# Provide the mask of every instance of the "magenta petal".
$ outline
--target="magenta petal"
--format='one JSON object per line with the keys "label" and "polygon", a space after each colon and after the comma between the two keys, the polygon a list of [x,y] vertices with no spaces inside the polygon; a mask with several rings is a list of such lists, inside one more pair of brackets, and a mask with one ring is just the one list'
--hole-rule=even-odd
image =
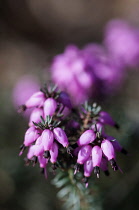
{"label": "magenta petal", "polygon": [[63,147],[67,147],[69,144],[68,139],[65,132],[64,131],[64,130],[58,127],[56,128],[54,128],[53,133],[54,133],[54,137],[59,143],[63,145]]}
{"label": "magenta petal", "polygon": [[34,107],[39,106],[44,102],[45,98],[44,93],[40,91],[35,93],[26,101],[25,105],[27,108],[31,108]]}
{"label": "magenta petal", "polygon": [[50,159],[51,163],[55,163],[57,161],[58,153],[58,146],[56,142],[54,142],[50,150],[50,154],[51,158]]}
{"label": "magenta petal", "polygon": [[39,130],[35,129],[35,127],[31,127],[26,131],[24,139],[24,145],[26,146],[30,146],[39,136],[38,131]]}
{"label": "magenta petal", "polygon": [[92,149],[92,157],[93,167],[99,166],[97,167],[99,167],[101,163],[102,157],[102,151],[100,147],[98,146],[94,146]]}
{"label": "magenta petal", "polygon": [[32,112],[30,116],[29,125],[29,126],[33,126],[34,125],[33,122],[38,123],[41,121],[41,117],[40,119],[41,115],[43,118],[44,113],[42,108],[35,108]]}
{"label": "magenta petal", "polygon": [[54,137],[53,132],[48,129],[47,129],[43,131],[42,134],[42,143],[44,147],[44,151],[46,151],[50,150],[54,140]]}
{"label": "magenta petal", "polygon": [[93,142],[95,140],[96,136],[93,130],[88,130],[84,132],[80,137],[78,141],[78,144],[79,146],[86,145]]}
{"label": "magenta petal", "polygon": [[88,159],[84,164],[84,176],[86,177],[90,177],[91,174],[93,169],[93,164],[92,159],[90,156]]}
{"label": "magenta petal", "polygon": [[46,101],[44,103],[44,117],[47,118],[45,117],[49,115],[52,116],[55,112],[57,107],[57,103],[55,99],[51,98],[50,98],[46,99]]}
{"label": "magenta petal", "polygon": [[86,163],[85,162],[89,157],[90,156],[92,147],[89,145],[84,145],[84,147],[83,145],[79,151],[78,156],[77,163],[82,164]]}
{"label": "magenta petal", "polygon": [[101,146],[102,150],[104,154],[108,159],[108,160],[115,159],[115,155],[114,148],[112,144],[109,140],[106,139],[102,141]]}

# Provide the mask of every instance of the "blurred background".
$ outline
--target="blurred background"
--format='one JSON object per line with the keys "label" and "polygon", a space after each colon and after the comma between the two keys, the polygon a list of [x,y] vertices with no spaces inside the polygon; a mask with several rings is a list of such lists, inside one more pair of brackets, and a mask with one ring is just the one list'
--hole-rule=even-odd
{"label": "blurred background", "polygon": [[[1,0],[0,3],[0,90],[1,118],[0,131],[1,135],[0,148],[0,210],[13,210],[17,209],[24,210],[50,210],[61,209],[61,203],[56,196],[57,191],[51,183],[52,174],[46,181],[40,174],[38,168],[25,167],[23,157],[18,157],[19,147],[22,143],[27,124],[26,118],[17,114],[16,108],[17,104],[14,104],[13,95],[13,91],[19,80],[25,75],[30,74],[36,82],[36,90],[39,85],[50,79],[49,67],[53,56],[64,51],[67,44],[76,44],[79,48],[91,42],[102,43],[104,27],[108,21],[114,18],[120,18],[128,21],[135,26],[139,28],[139,1],[135,0],[119,0],[111,2],[110,0],[96,1],[98,0],[72,0],[68,1],[60,0]],[[112,171],[110,177],[103,176],[98,180],[94,180],[99,189],[100,198],[97,202],[97,206],[105,210],[111,209],[114,210],[119,209],[123,210],[138,209],[139,207],[138,199],[139,179],[139,131],[138,127],[139,123],[139,68],[134,68],[133,71],[129,71],[125,81],[121,89],[106,100],[100,104],[119,122],[121,127],[119,132],[113,130],[111,131],[125,148],[129,151],[129,155],[125,156],[121,154],[117,155],[118,163],[124,174],[119,172],[113,173]],[[25,85],[25,89],[18,91],[29,91]]]}

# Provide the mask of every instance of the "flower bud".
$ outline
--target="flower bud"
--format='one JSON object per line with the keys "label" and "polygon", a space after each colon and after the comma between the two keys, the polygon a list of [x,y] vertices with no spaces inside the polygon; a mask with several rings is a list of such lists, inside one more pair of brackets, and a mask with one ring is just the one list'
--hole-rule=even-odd
{"label": "flower bud", "polygon": [[68,139],[65,132],[64,131],[64,130],[59,127],[53,129],[54,137],[59,143],[63,145],[63,147],[67,147],[69,144]]}
{"label": "flower bud", "polygon": [[62,103],[62,104],[70,109],[72,108],[71,102],[69,96],[66,92],[61,92],[58,99],[58,102]]}
{"label": "flower bud", "polygon": [[44,117],[48,116],[48,115],[52,116],[55,112],[57,107],[57,103],[55,99],[51,98],[50,98],[46,99],[46,101],[44,103]]}
{"label": "flower bud", "polygon": [[99,119],[101,123],[110,125],[111,126],[116,126],[116,124],[114,120],[112,118],[107,112],[101,111],[99,114]]}
{"label": "flower bud", "polygon": [[36,141],[35,144],[36,145],[40,145],[42,142],[42,136],[39,136]]}
{"label": "flower bud", "polygon": [[80,137],[78,141],[78,144],[79,146],[86,145],[93,142],[95,140],[96,136],[93,130],[88,130],[84,132]]}
{"label": "flower bud", "polygon": [[90,177],[93,169],[93,164],[92,159],[90,156],[84,164],[84,176],[86,177]]}
{"label": "flower bud", "polygon": [[77,163],[82,164],[86,163],[85,162],[89,157],[90,156],[92,147],[89,145],[86,145],[82,146],[78,154],[78,156]]}
{"label": "flower bud", "polygon": [[54,137],[53,132],[48,129],[47,129],[43,131],[42,134],[42,143],[44,147],[44,151],[49,151],[51,149],[54,139]]}
{"label": "flower bud", "polygon": [[115,155],[114,148],[112,144],[109,140],[106,139],[102,141],[101,146],[102,150],[104,154],[108,159],[108,160],[115,159]]}
{"label": "flower bud", "polygon": [[34,125],[33,122],[38,123],[41,121],[41,117],[40,119],[41,115],[43,118],[44,112],[43,114],[43,109],[41,108],[35,108],[32,112],[30,116],[29,125],[29,126],[33,126]]}
{"label": "flower bud", "polygon": [[99,167],[101,163],[102,157],[102,151],[100,147],[98,146],[94,146],[92,149],[92,157],[93,167],[97,167],[95,166]]}
{"label": "flower bud", "polygon": [[34,155],[38,157],[39,156],[43,154],[44,152],[44,146],[42,144],[38,145],[35,144],[34,147],[35,145]]}
{"label": "flower bud", "polygon": [[41,156],[38,156],[39,163],[40,167],[41,168],[43,173],[44,173],[46,179],[47,177],[47,175],[46,166],[48,162],[48,159],[44,158],[41,154]]}
{"label": "flower bud", "polygon": [[24,145],[26,146],[30,146],[39,136],[37,128],[36,130],[35,127],[31,126],[33,127],[31,127],[26,131],[24,139]]}
{"label": "flower bud", "polygon": [[101,162],[100,167],[103,171],[107,171],[108,169],[108,160],[106,158],[102,158]]}
{"label": "flower bud", "polygon": [[55,163],[57,161],[58,153],[58,147],[57,143],[54,142],[50,150],[50,154],[51,158],[50,159],[51,163]]}
{"label": "flower bud", "polygon": [[30,161],[34,155],[35,149],[35,145],[31,145],[29,148],[27,155],[27,157]]}
{"label": "flower bud", "polygon": [[45,97],[43,92],[40,91],[35,93],[26,101],[25,106],[28,108],[30,108],[38,106],[40,107],[43,103],[45,101]]}

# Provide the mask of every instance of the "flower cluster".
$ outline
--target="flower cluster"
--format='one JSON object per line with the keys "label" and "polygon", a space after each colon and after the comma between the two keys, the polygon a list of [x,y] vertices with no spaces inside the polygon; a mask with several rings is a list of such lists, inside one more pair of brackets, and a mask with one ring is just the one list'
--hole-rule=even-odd
{"label": "flower cluster", "polygon": [[[34,108],[30,116],[29,127],[25,134],[24,141],[20,148],[20,154],[21,156],[26,147],[28,148],[27,157],[25,160],[27,165],[30,163],[36,164],[38,159],[39,165],[47,178],[46,167],[50,161],[53,170],[56,170],[57,167],[63,170],[73,169],[75,175],[78,171],[81,173],[86,186],[88,185],[88,179],[91,175],[92,171],[99,177],[100,169],[105,172],[106,175],[109,175],[108,166],[109,161],[114,171],[119,169],[116,163],[116,152],[119,151],[125,154],[127,153],[115,138],[110,136],[105,133],[105,124],[119,129],[118,125],[107,112],[101,110],[101,107],[94,103],[91,105],[86,102],[77,108],[72,107],[69,96],[64,92],[58,91],[56,87],[45,88],[35,93],[27,100],[25,104],[20,107],[20,110],[25,110],[30,108]],[[69,109],[69,113],[64,110]]]}
{"label": "flower cluster", "polygon": [[102,95],[104,96],[112,94],[119,89],[123,83],[125,76],[125,69],[139,65],[139,30],[129,25],[126,21],[120,20],[113,20],[107,24],[105,29],[104,36],[103,44],[91,43],[85,46],[81,49],[79,49],[74,45],[67,46],[63,53],[54,57],[51,67],[51,72],[52,80],[63,90],[67,91],[71,97],[74,104],[78,104],[81,102],[83,102],[91,96],[98,96]]}
{"label": "flower cluster", "polygon": [[46,166],[49,159],[55,169],[54,164],[56,163],[58,154],[59,147],[62,146],[65,148],[67,148],[69,144],[68,139],[63,129],[59,127],[60,122],[58,118],[60,119],[63,115],[62,113],[66,107],[71,110],[72,106],[70,100],[68,96],[65,92],[60,92],[56,91],[56,87],[50,87],[47,89],[46,87],[40,91],[36,92],[27,100],[25,104],[20,107],[19,111],[24,111],[33,107],[33,111],[31,113],[29,121],[29,127],[26,132],[24,137],[24,141],[20,148],[20,152],[19,155],[23,155],[22,154],[26,147],[28,147],[28,151],[27,155],[26,164],[29,164],[29,162],[33,162],[34,165],[38,159],[40,167],[47,177]]}
{"label": "flower cluster", "polygon": [[126,67],[130,66],[130,67],[134,66],[139,65],[139,29],[136,28],[128,24],[126,21],[117,19],[115,20],[111,20],[106,26],[104,34],[104,44],[108,50],[108,51],[116,61],[117,62]]}

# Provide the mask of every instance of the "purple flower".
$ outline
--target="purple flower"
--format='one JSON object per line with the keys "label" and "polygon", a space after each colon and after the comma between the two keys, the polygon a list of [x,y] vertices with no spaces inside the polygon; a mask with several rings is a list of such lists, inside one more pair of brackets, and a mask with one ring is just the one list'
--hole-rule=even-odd
{"label": "purple flower", "polygon": [[78,145],[80,146],[85,145],[91,143],[95,140],[96,136],[93,130],[86,130],[80,137],[78,141]]}
{"label": "purple flower", "polygon": [[104,170],[105,175],[108,176],[109,176],[108,165],[108,160],[105,158],[103,156],[101,162],[100,167],[103,172]]}
{"label": "purple flower", "polygon": [[53,129],[54,137],[59,143],[63,145],[63,147],[68,147],[69,144],[68,139],[65,132],[64,131],[64,130],[59,127]]}
{"label": "purple flower", "polygon": [[27,158],[30,160],[33,158],[35,150],[35,145],[31,145],[29,148],[27,155]]}
{"label": "purple flower", "polygon": [[26,146],[30,146],[39,136],[37,128],[36,130],[35,127],[31,126],[33,127],[28,128],[28,129],[25,134],[24,141],[24,145]]}
{"label": "purple flower", "polygon": [[50,154],[51,158],[50,159],[51,163],[55,163],[57,161],[58,153],[58,146],[56,142],[54,142],[50,150]]}
{"label": "purple flower", "polygon": [[34,156],[38,156],[37,157],[41,155],[43,155],[44,151],[44,147],[43,144],[37,145],[38,144],[33,145],[35,146],[34,151]]}
{"label": "purple flower", "polygon": [[44,108],[43,106],[44,112],[44,117],[47,118],[45,117],[49,115],[52,116],[55,112],[57,107],[57,103],[55,99],[51,98],[50,98],[46,99],[46,101],[44,103]]}
{"label": "purple flower", "polygon": [[35,93],[25,102],[25,104],[26,108],[39,107],[41,107],[43,104],[45,100],[45,97],[43,92],[39,91]]}
{"label": "purple flower", "polygon": [[107,48],[108,49],[110,54],[116,59],[116,61],[124,65],[134,66],[139,64],[139,44],[138,46],[139,40],[139,30],[130,25],[129,24],[129,23],[123,20],[117,19],[113,20],[112,20],[106,25],[105,32],[104,43]]}
{"label": "purple flower", "polygon": [[97,167],[99,167],[101,163],[102,157],[102,151],[100,147],[96,145],[96,147],[95,145],[92,149],[92,155],[93,167],[99,166]]}
{"label": "purple flower", "polygon": [[54,59],[51,67],[52,77],[54,81],[62,90],[66,90],[70,95],[72,98],[74,104],[79,104],[79,103],[84,101],[89,96],[91,89],[93,81],[93,77],[89,70],[86,67],[86,61],[84,56],[81,50],[80,50],[75,46],[68,46],[63,54],[56,56]]}
{"label": "purple flower", "polygon": [[72,108],[72,106],[69,95],[65,92],[63,91],[62,91],[59,96],[57,100],[60,104],[61,102],[62,104],[70,109]]}
{"label": "purple flower", "polygon": [[113,59],[101,45],[95,44],[90,44],[86,46],[85,47],[83,50],[86,57],[86,63],[88,63],[88,67],[93,75],[95,79],[95,87],[97,92],[105,94],[112,93],[116,90],[120,88],[123,80],[123,77],[124,73],[122,69],[122,66]]}
{"label": "purple flower", "polygon": [[39,163],[41,170],[42,168],[42,173],[44,173],[45,178],[47,178],[47,174],[46,167],[48,163],[48,159],[44,158],[41,154],[41,156],[38,156]]}
{"label": "purple flower", "polygon": [[[38,90],[40,86],[39,87],[39,83],[37,79],[37,78],[32,75],[25,75],[21,77],[15,85],[15,88],[14,86],[12,97],[13,103],[16,108],[17,109],[20,105],[25,104],[26,100],[29,100],[27,99]],[[24,112],[24,116],[27,117],[30,115],[31,110],[26,110],[26,112]]]}
{"label": "purple flower", "polygon": [[42,138],[41,136],[42,140],[42,143],[44,147],[44,151],[49,151],[51,148],[53,144],[54,138],[53,132],[48,129],[45,129],[42,133]]}
{"label": "purple flower", "polygon": [[30,116],[29,125],[29,126],[33,126],[34,125],[33,122],[38,123],[42,120],[40,118],[41,116],[44,117],[44,113],[42,108],[35,108],[32,112]]}
{"label": "purple flower", "polygon": [[13,102],[16,107],[16,108],[22,104],[25,104],[25,101],[33,94],[39,89],[39,83],[35,76],[29,75],[25,75],[20,78],[19,79],[14,88],[13,93]]}
{"label": "purple flower", "polygon": [[101,148],[103,152],[103,154],[109,159],[107,160],[115,159],[115,153],[114,148],[112,144],[109,140],[105,139],[106,140],[103,140],[101,144]]}
{"label": "purple flower", "polygon": [[94,173],[98,176],[96,177],[99,178],[100,171],[99,168],[101,164],[102,158],[102,151],[100,147],[96,145],[96,147],[95,145],[92,149],[92,160],[94,169]]}
{"label": "purple flower", "polygon": [[117,127],[117,124],[116,123],[109,114],[109,113],[102,111],[99,113],[99,121],[104,124],[108,124],[108,125]]}
{"label": "purple flower", "polygon": [[82,164],[86,163],[85,162],[89,157],[90,156],[92,147],[89,145],[85,145],[80,148],[82,149],[80,149],[78,154],[77,163]]}
{"label": "purple flower", "polygon": [[92,159],[90,156],[84,164],[84,176],[86,177],[90,177],[93,170],[93,164]]}

